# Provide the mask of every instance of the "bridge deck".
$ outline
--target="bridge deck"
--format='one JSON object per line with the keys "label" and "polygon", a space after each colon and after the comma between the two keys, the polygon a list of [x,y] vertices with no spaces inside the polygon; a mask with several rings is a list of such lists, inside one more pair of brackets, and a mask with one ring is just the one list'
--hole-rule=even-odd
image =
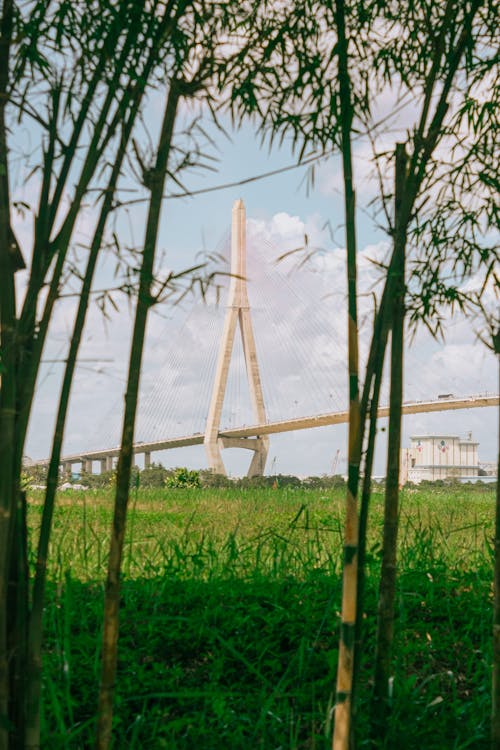
{"label": "bridge deck", "polygon": [[[307,417],[303,417],[219,431],[219,437],[238,438],[246,438],[325,426],[348,422],[348,411],[342,411]],[[499,405],[500,399],[499,394],[490,396],[472,396],[464,398],[446,398],[429,401],[408,402],[403,405],[403,414],[410,414],[487,407]],[[138,454],[203,444],[204,440],[204,434],[198,433],[193,435],[145,443],[141,442],[134,444],[134,452]],[[66,456],[61,459],[61,463],[75,463],[81,460],[100,460],[119,456],[120,447],[113,448],[93,451]],[[383,418],[389,415],[389,406],[381,406],[378,411],[378,417]],[[49,463],[48,459],[38,462],[41,466]]]}

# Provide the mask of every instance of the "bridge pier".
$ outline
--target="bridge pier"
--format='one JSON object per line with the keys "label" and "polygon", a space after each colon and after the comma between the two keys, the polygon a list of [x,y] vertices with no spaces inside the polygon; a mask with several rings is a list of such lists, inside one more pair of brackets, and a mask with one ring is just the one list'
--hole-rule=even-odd
{"label": "bridge pier", "polygon": [[267,457],[269,449],[269,438],[258,438],[259,446],[254,452],[247,475],[248,477],[263,476],[264,474]]}
{"label": "bridge pier", "polygon": [[82,458],[82,472],[84,472],[88,474],[92,474],[93,472],[93,461],[90,459],[86,458]]}
{"label": "bridge pier", "polygon": [[147,451],[144,454],[144,468],[146,469],[150,467],[151,463],[151,453]]}
{"label": "bridge pier", "polygon": [[253,455],[247,475],[248,477],[259,476],[263,476],[269,448],[269,438],[266,436],[258,436],[254,438],[240,438],[220,437],[218,440],[218,458],[222,467],[223,471],[218,473],[225,473],[225,469],[222,460],[220,448],[241,448],[253,451]]}

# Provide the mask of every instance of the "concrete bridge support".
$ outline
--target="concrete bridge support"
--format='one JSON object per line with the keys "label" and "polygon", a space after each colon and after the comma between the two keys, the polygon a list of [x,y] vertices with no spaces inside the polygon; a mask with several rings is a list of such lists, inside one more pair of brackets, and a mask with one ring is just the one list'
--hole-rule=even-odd
{"label": "concrete bridge support", "polygon": [[93,463],[92,459],[82,458],[82,471],[88,474],[92,474],[93,472]]}
{"label": "concrete bridge support", "polygon": [[229,441],[219,438],[220,422],[237,324],[240,329],[245,360],[246,371],[255,423],[261,424],[266,422],[266,415],[247,290],[246,275],[246,218],[245,209],[242,199],[234,202],[232,214],[231,255],[231,279],[223,333],[205,433],[204,442],[210,469],[215,473],[226,474],[221,452],[221,447],[237,447],[251,449],[254,453],[247,476],[263,475],[268,451],[269,438],[260,436],[250,440],[235,440]]}

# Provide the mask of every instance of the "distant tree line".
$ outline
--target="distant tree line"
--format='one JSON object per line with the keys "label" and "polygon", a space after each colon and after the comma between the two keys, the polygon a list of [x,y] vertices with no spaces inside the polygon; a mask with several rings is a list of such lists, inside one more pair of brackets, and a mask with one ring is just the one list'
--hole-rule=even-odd
{"label": "distant tree line", "polygon": [[[148,489],[165,487],[170,488],[185,488],[189,487],[214,488],[245,488],[290,487],[320,489],[330,489],[345,486],[345,479],[340,475],[324,475],[301,478],[294,475],[277,474],[262,476],[232,478],[204,469],[197,470],[184,467],[166,468],[160,463],[152,463],[150,466],[141,470],[138,466],[134,466],[131,472],[130,486]],[[61,475],[60,484],[84,485],[90,489],[102,489],[115,486],[116,478],[116,470],[111,470],[95,474],[84,472],[68,475]],[[47,466],[31,466],[24,469],[24,482],[27,487],[44,487],[47,480]]]}
{"label": "distant tree line", "polygon": [[[249,477],[229,477],[204,469],[189,469],[185,467],[166,468],[160,463],[154,463],[141,470],[138,466],[134,466],[131,473],[130,486],[144,489],[169,488],[239,488],[243,489],[258,488],[284,488],[321,489],[327,490],[345,488],[346,482],[344,476],[338,474],[301,477],[285,474],[277,474]],[[479,478],[473,478],[465,483],[453,478],[424,480],[417,484],[408,481],[405,485],[406,490],[424,490],[436,488],[455,489],[466,486],[467,491],[488,492],[491,488],[491,484],[483,481]],[[94,474],[84,472],[72,475],[61,476],[61,484],[81,485],[94,490],[115,487],[116,471],[112,470]],[[24,480],[27,487],[44,487],[47,479],[47,468],[43,466],[31,466],[24,469]],[[385,477],[373,481],[374,489],[378,487],[381,491],[385,486]]]}
{"label": "distant tree line", "polygon": [[[301,477],[287,474],[277,474],[249,477],[230,477],[204,469],[189,469],[185,467],[166,468],[160,463],[154,463],[141,470],[138,466],[134,466],[131,473],[130,486],[146,489],[163,488],[243,488],[276,488],[329,489],[345,488],[346,482],[344,477],[338,474]],[[405,489],[422,490],[437,488],[459,488],[465,485],[468,493],[472,490],[483,492],[490,490],[490,485],[474,477],[466,484],[454,478],[425,480],[417,484],[410,482],[405,483]],[[61,484],[83,485],[91,489],[103,489],[115,486],[116,471],[112,470],[94,474],[83,472],[73,475],[61,476]],[[45,486],[47,475],[47,467],[33,466],[25,469],[25,482],[27,486]],[[385,488],[385,477],[374,482],[374,487]]]}

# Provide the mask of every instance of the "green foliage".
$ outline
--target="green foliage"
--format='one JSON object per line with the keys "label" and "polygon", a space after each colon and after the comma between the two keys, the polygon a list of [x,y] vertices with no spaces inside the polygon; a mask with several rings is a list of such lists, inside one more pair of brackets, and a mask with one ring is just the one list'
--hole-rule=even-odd
{"label": "green foliage", "polygon": [[174,469],[173,473],[166,478],[166,486],[170,488],[196,488],[200,486],[200,476],[198,470],[190,470],[185,467],[179,467]]}
{"label": "green foliage", "polygon": [[471,477],[471,481],[467,482],[463,482],[451,477],[445,479],[423,480],[417,485],[413,485],[412,483],[408,483],[407,487],[412,487],[424,490],[431,488],[448,488],[460,492],[460,488],[462,488],[462,492],[465,490],[469,496],[470,493],[491,493],[491,485],[487,482]]}
{"label": "green foliage", "polygon": [[240,478],[231,479],[225,476],[202,470],[200,472],[200,482],[202,487],[213,488],[226,488],[231,487],[247,489],[256,488],[294,488],[329,489],[345,487],[345,479],[340,475],[329,476],[327,475],[309,477],[302,479],[294,475],[281,475],[283,474],[248,477],[245,476]]}
{"label": "green foliage", "polygon": [[164,468],[161,464],[151,463],[151,465],[140,472],[140,486],[147,489],[163,487],[166,483],[167,478],[171,475],[170,471]]}
{"label": "green foliage", "polygon": [[84,472],[82,471],[78,479],[69,478],[70,483],[79,484],[86,486],[92,489],[103,489],[112,486],[115,480],[115,471],[105,471],[97,474]]}
{"label": "green foliage", "polygon": [[[341,595],[340,579],[343,490],[325,492],[304,487],[249,489],[233,487],[227,489],[187,488],[180,494],[164,489],[140,490],[131,515],[125,551],[115,741],[117,747],[187,750],[193,747],[245,750],[252,747],[326,750],[330,745],[332,690],[337,658],[337,616]],[[490,613],[491,562],[488,541],[493,528],[493,490],[471,496],[469,487],[433,488],[402,491],[399,579],[392,714],[388,724],[385,748],[440,750],[487,747],[489,703]],[[44,660],[45,705],[42,746],[70,750],[91,747],[95,707],[95,664],[102,613],[102,584],[112,508],[112,491],[89,491],[56,508],[47,610],[47,644]],[[359,719],[362,736],[365,732],[380,556],[378,533],[383,515],[383,495],[375,492],[370,527],[365,625],[366,655],[362,670]],[[36,528],[40,514],[36,491],[29,505],[31,530]]]}
{"label": "green foliage", "polygon": [[22,482],[24,487],[39,486],[45,486],[47,478],[47,466],[31,465],[29,466],[24,466],[22,472]]}
{"label": "green foliage", "polygon": [[329,475],[323,475],[318,477],[314,476],[308,477],[301,481],[302,486],[306,487],[322,489],[336,489],[345,487],[346,482],[343,476],[339,475],[327,476]]}
{"label": "green foliage", "polygon": [[233,486],[234,482],[225,475],[216,473],[209,470],[200,470],[199,473],[201,487],[210,488],[227,488]]}
{"label": "green foliage", "polygon": [[141,473],[139,467],[136,465],[132,465],[130,473],[130,481],[129,479],[130,488],[138,490],[140,483],[140,475]]}

